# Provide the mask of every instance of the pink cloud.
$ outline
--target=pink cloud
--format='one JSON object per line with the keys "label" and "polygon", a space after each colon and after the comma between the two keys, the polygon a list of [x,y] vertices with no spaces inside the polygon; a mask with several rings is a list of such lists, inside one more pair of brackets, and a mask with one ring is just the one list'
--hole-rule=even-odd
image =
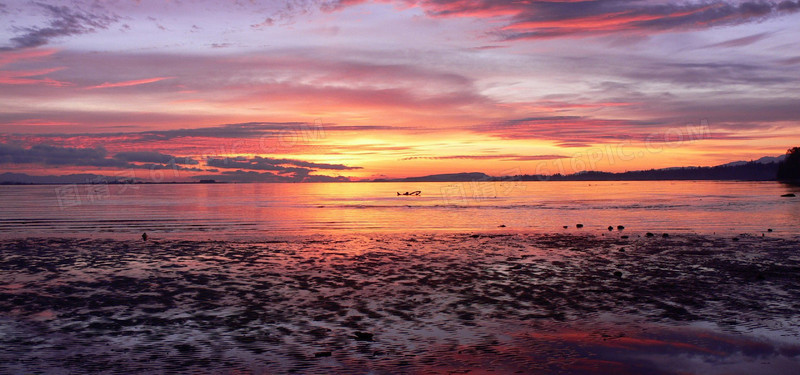
{"label": "pink cloud", "polygon": [[110,82],[106,82],[102,84],[94,86],[87,87],[86,89],[96,89],[111,88],[126,87],[135,86],[152,83],[175,78],[176,77],[157,77],[153,78],[125,81],[112,83]]}
{"label": "pink cloud", "polygon": [[54,68],[26,71],[0,71],[0,85],[41,85],[61,87],[73,85],[71,83],[55,80],[47,77],[39,78],[30,78],[41,76],[64,69],[63,67]]}
{"label": "pink cloud", "polygon": [[[72,85],[71,83],[60,81],[46,77],[34,78],[65,69],[65,67],[55,67],[53,68],[31,70],[0,70],[0,85],[35,85],[54,86],[59,87]],[[27,62],[51,56],[58,51],[51,49],[25,49],[23,50],[0,51],[0,66],[12,65],[21,62]]]}
{"label": "pink cloud", "polygon": [[0,51],[0,66],[3,66],[25,60],[37,59],[55,54],[58,51],[54,49],[25,49],[19,50]]}

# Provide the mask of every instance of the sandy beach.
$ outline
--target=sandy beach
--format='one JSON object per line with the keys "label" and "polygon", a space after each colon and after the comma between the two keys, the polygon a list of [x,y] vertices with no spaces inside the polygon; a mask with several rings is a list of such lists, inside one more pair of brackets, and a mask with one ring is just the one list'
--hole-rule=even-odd
{"label": "sandy beach", "polygon": [[626,240],[616,233],[605,235],[497,233],[433,234],[356,234],[269,238],[262,241],[230,242],[173,240],[46,238],[12,239],[0,241],[0,373],[161,373],[174,372],[248,374],[297,373],[408,374],[540,374],[744,374],[753,373],[794,374],[800,365],[800,241],[791,238],[681,234],[664,237],[631,233]]}

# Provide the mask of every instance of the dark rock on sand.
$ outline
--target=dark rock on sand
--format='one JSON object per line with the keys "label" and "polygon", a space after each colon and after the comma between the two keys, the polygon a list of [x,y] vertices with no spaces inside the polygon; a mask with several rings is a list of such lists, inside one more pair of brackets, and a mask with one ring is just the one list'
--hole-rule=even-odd
{"label": "dark rock on sand", "polygon": [[625,229],[626,228],[622,225],[618,225],[617,228],[620,232],[621,231]]}
{"label": "dark rock on sand", "polygon": [[623,239],[627,239],[630,237],[626,235],[624,235],[619,238]]}
{"label": "dark rock on sand", "polygon": [[669,236],[669,234],[667,233],[663,233],[662,236],[662,238],[668,238]]}
{"label": "dark rock on sand", "polygon": [[353,338],[357,341],[373,341],[374,337],[374,334],[365,332],[356,332]]}
{"label": "dark rock on sand", "polygon": [[653,237],[656,235],[652,234],[654,233],[648,232],[646,233],[646,237]]}
{"label": "dark rock on sand", "polygon": [[314,354],[315,359],[316,358],[327,357],[331,357],[332,355],[333,354],[329,351],[325,351],[327,352],[318,352]]}
{"label": "dark rock on sand", "polygon": [[582,224],[576,224],[576,228],[583,228],[584,225]]}
{"label": "dark rock on sand", "polygon": [[780,196],[782,197],[796,197],[796,195],[792,193],[787,193],[789,194],[784,194]]}
{"label": "dark rock on sand", "polygon": [[773,229],[769,228],[771,229],[767,229],[767,232],[773,232]]}
{"label": "dark rock on sand", "polygon": [[567,229],[570,227],[566,225],[565,226],[564,224],[563,229]]}
{"label": "dark rock on sand", "polygon": [[607,231],[613,231],[613,226],[609,226],[607,229],[609,230]]}
{"label": "dark rock on sand", "polygon": [[620,278],[622,277],[622,272],[620,271],[615,271],[613,274],[615,277]]}
{"label": "dark rock on sand", "polygon": [[198,351],[198,350],[195,346],[188,344],[178,344],[174,346],[180,353],[189,353]]}

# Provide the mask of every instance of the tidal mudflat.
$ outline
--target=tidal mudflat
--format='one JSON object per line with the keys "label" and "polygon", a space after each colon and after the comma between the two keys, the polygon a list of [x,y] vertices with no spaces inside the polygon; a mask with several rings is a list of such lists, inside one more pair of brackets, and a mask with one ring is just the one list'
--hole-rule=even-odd
{"label": "tidal mudflat", "polygon": [[504,233],[366,234],[289,236],[238,242],[174,240],[41,238],[3,240],[0,248],[0,373],[162,373],[166,372],[271,374],[275,373],[430,374],[434,373],[651,374],[795,374],[800,365],[800,240],[789,238],[681,234],[668,237]]}

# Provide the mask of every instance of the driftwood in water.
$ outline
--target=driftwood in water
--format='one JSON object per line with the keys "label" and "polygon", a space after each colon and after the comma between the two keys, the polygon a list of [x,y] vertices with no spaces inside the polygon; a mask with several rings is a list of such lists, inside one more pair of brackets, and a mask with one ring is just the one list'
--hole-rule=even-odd
{"label": "driftwood in water", "polygon": [[417,196],[421,195],[421,191],[414,191],[412,192],[407,192],[403,193],[397,192],[397,195],[400,196]]}

